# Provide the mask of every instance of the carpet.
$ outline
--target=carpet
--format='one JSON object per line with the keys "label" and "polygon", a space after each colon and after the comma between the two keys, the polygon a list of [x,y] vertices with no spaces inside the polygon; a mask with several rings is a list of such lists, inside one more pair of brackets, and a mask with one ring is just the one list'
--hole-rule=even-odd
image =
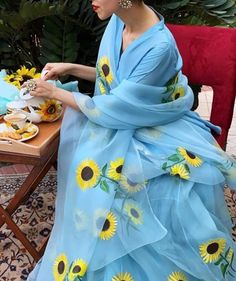
{"label": "carpet", "polygon": [[[50,170],[38,186],[34,193],[29,198],[14,214],[14,220],[17,224],[26,234],[27,237],[36,248],[40,248],[42,246],[49,235],[53,224],[54,216],[54,205],[56,189],[56,172]],[[0,281],[19,281],[26,280],[29,273],[35,265],[33,259],[23,246],[7,228],[5,224],[0,230]],[[0,204],[6,206],[18,187],[22,184],[27,174],[18,174],[5,177],[1,174],[0,178]]]}
{"label": "carpet", "polygon": [[[34,193],[29,198],[14,214],[14,219],[36,248],[41,247],[49,235],[53,224],[54,216],[54,204],[56,189],[56,172],[51,169],[38,186]],[[0,281],[19,281],[26,280],[29,273],[31,271],[35,264],[32,258],[22,245],[7,228],[5,224],[0,230]],[[18,187],[24,180],[27,174],[25,173],[21,174],[17,174],[5,177],[6,176],[0,174],[0,204],[6,206]],[[233,230],[233,237],[236,241],[236,192],[234,192],[227,187],[224,194],[232,216],[232,221],[234,225]]]}

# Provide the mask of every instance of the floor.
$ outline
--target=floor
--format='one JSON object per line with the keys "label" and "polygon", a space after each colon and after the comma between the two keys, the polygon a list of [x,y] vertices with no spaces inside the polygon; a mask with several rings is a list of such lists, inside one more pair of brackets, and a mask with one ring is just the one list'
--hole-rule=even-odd
{"label": "floor", "polygon": [[[213,94],[211,87],[205,86],[203,86],[202,91],[199,95],[199,105],[196,111],[199,113],[202,118],[209,120],[210,113],[211,109]],[[236,106],[235,104],[234,110],[234,114],[229,133],[228,137],[228,141],[227,145],[226,150],[229,154],[234,155],[236,156]]]}

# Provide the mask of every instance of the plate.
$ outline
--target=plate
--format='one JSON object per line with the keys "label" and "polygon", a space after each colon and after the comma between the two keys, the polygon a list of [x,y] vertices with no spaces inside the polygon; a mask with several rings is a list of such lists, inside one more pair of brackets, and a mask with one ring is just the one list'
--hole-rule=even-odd
{"label": "plate", "polygon": [[[20,133],[19,134],[23,137],[20,139],[16,139],[9,136],[3,137],[0,136],[0,139],[12,139],[16,140],[20,142],[23,142],[29,140],[33,138],[37,135],[39,131],[39,127],[34,124],[30,123],[32,124],[28,124],[27,127],[24,132]],[[8,132],[12,133],[17,132],[12,128],[7,127],[6,123],[1,123],[0,126],[0,133],[7,132]]]}

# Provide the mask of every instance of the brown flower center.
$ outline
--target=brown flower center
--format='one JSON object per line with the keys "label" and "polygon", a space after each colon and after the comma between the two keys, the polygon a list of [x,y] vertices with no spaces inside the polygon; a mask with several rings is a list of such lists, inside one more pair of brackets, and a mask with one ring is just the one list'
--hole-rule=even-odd
{"label": "brown flower center", "polygon": [[139,214],[138,211],[132,208],[131,209],[130,211],[132,216],[136,218],[139,218]]}
{"label": "brown flower center", "polygon": [[192,159],[195,159],[196,157],[194,154],[188,151],[186,151],[187,155]]}
{"label": "brown flower center", "polygon": [[116,170],[117,173],[121,173],[123,165],[121,165],[117,167]]}
{"label": "brown flower center", "polygon": [[102,230],[105,231],[107,231],[110,227],[110,221],[107,219],[106,219],[103,226]]}
{"label": "brown flower center", "polygon": [[207,253],[212,254],[216,253],[217,252],[219,248],[219,244],[215,242],[213,244],[212,242],[209,246],[208,244],[207,251]]}
{"label": "brown flower center", "polygon": [[110,69],[108,65],[106,64],[105,64],[102,66],[102,70],[106,78],[109,74],[110,70]]}
{"label": "brown flower center", "polygon": [[180,97],[180,93],[176,93],[174,96],[174,98],[175,100],[179,98]]}
{"label": "brown flower center", "polygon": [[53,105],[50,105],[47,109],[47,113],[50,114],[54,114],[56,111],[56,107],[53,103]]}
{"label": "brown flower center", "polygon": [[58,265],[58,272],[59,274],[63,274],[65,269],[65,265],[63,261],[60,261]]}
{"label": "brown flower center", "polygon": [[25,82],[30,79],[33,79],[33,77],[28,75],[22,75],[22,80],[20,82],[21,85]]}
{"label": "brown flower center", "polygon": [[81,271],[81,267],[78,265],[77,265],[73,268],[72,272],[75,274],[80,272]]}
{"label": "brown flower center", "polygon": [[88,181],[89,180],[93,177],[94,173],[92,169],[89,167],[87,166],[83,168],[81,174],[81,176],[84,181]]}

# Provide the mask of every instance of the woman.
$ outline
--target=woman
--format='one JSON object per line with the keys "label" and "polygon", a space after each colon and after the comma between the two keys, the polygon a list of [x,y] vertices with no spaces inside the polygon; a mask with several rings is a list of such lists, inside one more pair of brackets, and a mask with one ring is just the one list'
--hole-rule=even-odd
{"label": "woman", "polygon": [[63,121],[59,154],[58,187],[55,222],[47,248],[41,261],[30,275],[28,280],[46,281],[80,280],[91,281],[142,281],[164,280],[171,281],[204,280],[208,281],[235,280],[236,276],[235,245],[231,237],[231,222],[224,200],[224,183],[236,188],[236,165],[217,145],[210,132],[219,128],[199,118],[197,114],[190,111],[193,101],[193,97],[185,76],[181,73],[182,61],[174,40],[164,23],[163,17],[144,4],[142,0],[94,0],[91,4],[101,20],[112,16],[101,41],[96,68],[71,64],[50,63],[45,66],[47,73],[44,79],[56,79],[62,75],[69,74],[92,81],[96,81],[95,96],[91,98],[79,92],[70,93],[42,80],[37,80],[32,95],[58,99],[68,105]]}

